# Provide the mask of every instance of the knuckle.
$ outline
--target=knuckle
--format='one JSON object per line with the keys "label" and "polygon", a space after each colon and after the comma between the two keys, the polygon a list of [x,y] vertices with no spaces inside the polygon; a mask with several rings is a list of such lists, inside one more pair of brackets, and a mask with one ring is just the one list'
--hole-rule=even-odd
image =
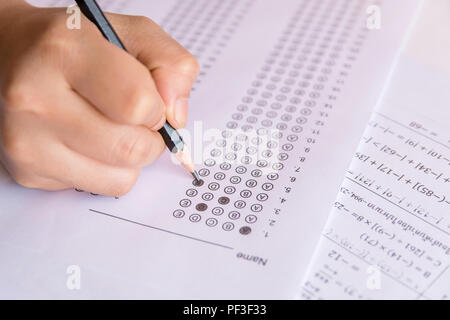
{"label": "knuckle", "polygon": [[58,61],[63,58],[68,56],[68,54],[72,51],[73,45],[70,40],[65,36],[57,36],[52,34],[47,36],[40,44],[39,49],[41,53],[44,58],[53,61]]}
{"label": "knuckle", "polygon": [[134,16],[130,17],[133,19],[133,24],[137,25],[140,27],[152,27],[156,25],[154,21],[151,19],[145,16],[140,16],[140,15],[138,16]]}
{"label": "knuckle", "polygon": [[26,188],[36,189],[40,188],[40,184],[34,178],[29,175],[25,174],[16,174],[12,175],[13,180],[14,179],[17,184]]}
{"label": "knuckle", "polygon": [[149,117],[162,113],[162,109],[159,102],[157,98],[151,94],[149,90],[142,88],[135,88],[129,97],[127,106],[124,111],[125,111],[124,117],[129,122],[133,124],[143,124],[153,120]]}
{"label": "knuckle", "polygon": [[130,138],[126,136],[124,138],[120,139],[118,143],[116,148],[113,162],[115,163],[133,165],[131,166],[142,164],[149,157],[151,150],[148,143],[143,137],[139,136]]}
{"label": "knuckle", "polygon": [[189,75],[195,78],[199,75],[200,69],[200,68],[199,64],[197,60],[191,53],[187,52],[185,52],[179,57],[175,65],[179,72],[183,73],[184,74]]}
{"label": "knuckle", "polygon": [[17,165],[28,166],[32,164],[32,158],[30,155],[28,144],[23,138],[19,137],[8,137],[2,139],[3,148],[6,154],[11,161]]}
{"label": "knuckle", "polygon": [[38,49],[43,60],[63,67],[66,67],[69,62],[80,58],[82,45],[87,41],[96,41],[98,36],[98,31],[94,24],[82,15],[82,23],[83,33],[68,29],[66,16],[57,14],[48,21],[46,28],[41,34],[38,40]]}
{"label": "knuckle", "polygon": [[59,32],[50,32],[40,44],[39,47],[40,53],[42,57],[42,60],[55,65],[62,66],[66,66],[68,60],[71,61],[73,56],[78,54],[77,45],[77,41],[75,41],[74,37],[62,34]]}
{"label": "knuckle", "polygon": [[137,180],[139,172],[130,172],[130,173],[123,177],[122,180],[118,181],[112,185],[112,186],[111,190],[108,190],[108,194],[112,196],[123,196],[130,192]]}
{"label": "knuckle", "polygon": [[3,85],[1,91],[1,97],[4,103],[5,107],[10,108],[28,109],[33,106],[36,106],[40,104],[40,99],[37,98],[35,93],[33,89],[29,85],[19,81],[9,81]]}
{"label": "knuckle", "polygon": [[44,32],[42,32],[41,37],[39,42],[41,46],[40,49],[45,51],[43,53],[47,54],[52,53],[58,52],[67,53],[68,44],[72,42],[73,37],[76,33],[69,31],[66,27],[66,20],[58,15],[49,20],[49,21]]}

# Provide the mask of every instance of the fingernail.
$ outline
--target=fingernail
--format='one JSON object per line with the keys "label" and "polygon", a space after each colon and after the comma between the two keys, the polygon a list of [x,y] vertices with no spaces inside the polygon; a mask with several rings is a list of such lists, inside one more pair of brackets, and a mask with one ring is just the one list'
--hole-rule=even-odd
{"label": "fingernail", "polygon": [[179,126],[184,126],[187,120],[188,114],[188,99],[186,98],[178,98],[174,106],[174,113],[175,120]]}

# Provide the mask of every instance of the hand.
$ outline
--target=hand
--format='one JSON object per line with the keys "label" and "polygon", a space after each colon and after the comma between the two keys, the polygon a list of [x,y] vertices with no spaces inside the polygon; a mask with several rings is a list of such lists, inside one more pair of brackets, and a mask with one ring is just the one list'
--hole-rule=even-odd
{"label": "hand", "polygon": [[52,190],[75,188],[98,194],[117,196],[125,195],[136,182],[141,168],[155,160],[165,148],[163,141],[158,131],[167,119],[176,128],[184,127],[187,119],[187,102],[192,85],[198,74],[199,67],[194,57],[148,18],[110,14],[108,18],[130,53],[127,53],[105,40],[94,24],[82,17],[81,30],[71,30],[66,27],[67,14],[65,8],[36,8],[17,0],[9,0],[8,10],[0,3],[0,159],[14,180],[25,187]]}

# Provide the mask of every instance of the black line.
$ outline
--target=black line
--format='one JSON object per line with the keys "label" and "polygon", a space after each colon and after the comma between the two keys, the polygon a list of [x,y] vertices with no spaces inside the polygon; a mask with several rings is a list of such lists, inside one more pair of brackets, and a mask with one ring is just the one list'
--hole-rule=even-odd
{"label": "black line", "polygon": [[378,196],[388,202],[404,211],[421,220],[429,225],[434,228],[448,235],[450,235],[450,233],[443,229],[442,229],[431,223],[419,216],[411,212],[399,205],[384,197],[370,189],[354,180],[353,179],[346,176],[344,177],[349,180]]}
{"label": "black line", "polygon": [[450,149],[450,147],[447,145],[443,143],[433,139],[426,135],[422,134],[422,133],[415,130],[410,127],[407,126],[385,115],[378,112],[373,112],[376,114],[383,117],[388,120],[395,123],[400,126],[404,128],[408,129],[413,132],[423,137],[448,149]]}
{"label": "black line", "polygon": [[110,214],[99,211],[93,209],[89,209],[89,211],[113,218],[131,223],[145,227],[164,232],[175,235],[194,240],[213,245],[228,249],[235,249],[233,248],[228,246],[213,242],[205,240],[178,233],[172,231],[157,227],[148,225],[135,221],[124,218]]}
{"label": "black line", "polygon": [[[363,258],[359,256],[347,248],[343,246],[328,236],[324,234],[321,235],[323,236],[335,244],[348,252],[364,262],[368,265],[370,266],[371,264]],[[383,270],[380,267],[379,269],[380,271],[387,276],[396,282],[411,290],[412,291],[417,294],[421,294],[418,292],[414,289],[410,287],[406,284],[387,273]]]}

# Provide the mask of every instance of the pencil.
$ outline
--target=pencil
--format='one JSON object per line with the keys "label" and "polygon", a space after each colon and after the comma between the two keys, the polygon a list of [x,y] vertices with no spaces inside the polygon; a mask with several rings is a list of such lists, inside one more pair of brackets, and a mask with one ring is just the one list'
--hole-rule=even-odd
{"label": "pencil", "polygon": [[[94,23],[107,40],[125,51],[127,51],[125,47],[110,23],[95,0],[76,0],[76,2],[81,11],[90,21]],[[196,182],[200,180],[198,173],[195,169],[192,159],[180,134],[166,121],[162,128],[157,131],[161,134],[164,141],[169,150],[192,175]]]}

